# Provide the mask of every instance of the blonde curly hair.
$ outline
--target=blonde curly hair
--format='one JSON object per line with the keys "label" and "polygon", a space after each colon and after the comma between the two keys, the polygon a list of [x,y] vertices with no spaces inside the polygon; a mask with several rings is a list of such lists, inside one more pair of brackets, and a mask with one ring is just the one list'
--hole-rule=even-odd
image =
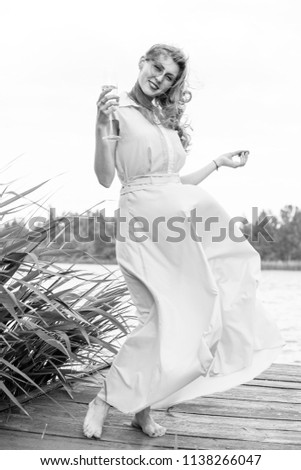
{"label": "blonde curly hair", "polygon": [[173,85],[163,94],[155,98],[155,104],[160,108],[160,120],[163,126],[173,129],[177,131],[181,140],[183,146],[186,151],[189,147],[191,138],[186,129],[191,127],[185,122],[183,120],[186,104],[191,100],[192,96],[191,92],[188,90],[187,79],[187,68],[188,59],[182,50],[176,47],[164,44],[155,44],[146,52],[145,56],[146,60],[155,59],[162,54],[171,58],[179,66],[179,73]]}

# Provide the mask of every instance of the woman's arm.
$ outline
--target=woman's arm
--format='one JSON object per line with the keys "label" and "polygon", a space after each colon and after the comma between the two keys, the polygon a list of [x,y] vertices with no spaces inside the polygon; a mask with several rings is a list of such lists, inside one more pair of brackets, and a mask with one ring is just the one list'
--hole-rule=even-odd
{"label": "woman's arm", "polygon": [[[217,169],[216,164],[212,161],[204,167],[192,173],[182,176],[180,176],[180,179],[183,184],[192,184],[196,185],[203,181],[206,178],[214,171]],[[218,162],[218,159],[216,159],[217,165],[220,166]]]}
{"label": "woman's arm", "polygon": [[95,149],[94,170],[100,184],[108,189],[110,187],[114,179],[115,173],[115,155],[117,142],[107,141],[109,140],[102,140],[106,133],[103,128],[96,125],[96,133],[95,137],[96,141],[95,145]]}
{"label": "woman's arm", "polygon": [[[181,176],[180,175],[180,179],[183,184],[192,184],[196,185],[200,183],[212,173],[216,170],[222,166],[226,166],[230,167],[235,168],[246,165],[248,159],[249,151],[244,151],[240,150],[240,151],[233,152],[222,155],[213,160],[208,164],[204,167],[194,172],[187,175]],[[239,156],[241,162],[233,161],[233,156]]]}
{"label": "woman's arm", "polygon": [[109,115],[116,110],[119,98],[117,95],[112,95],[106,96],[113,88],[113,87],[102,92],[97,102],[97,113],[95,137],[96,141],[95,146],[94,170],[100,184],[106,188],[110,187],[114,179],[115,173],[115,155],[117,142],[104,139],[102,138],[107,136],[109,121]]}

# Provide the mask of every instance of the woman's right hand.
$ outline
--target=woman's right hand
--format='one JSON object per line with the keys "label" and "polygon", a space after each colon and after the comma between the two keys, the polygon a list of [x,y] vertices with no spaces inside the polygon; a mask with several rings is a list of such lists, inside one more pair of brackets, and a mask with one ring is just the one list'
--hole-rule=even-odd
{"label": "woman's right hand", "polygon": [[97,125],[106,125],[109,120],[109,115],[113,113],[117,109],[119,102],[119,96],[115,94],[107,95],[116,87],[112,86],[104,86],[96,104],[97,104]]}

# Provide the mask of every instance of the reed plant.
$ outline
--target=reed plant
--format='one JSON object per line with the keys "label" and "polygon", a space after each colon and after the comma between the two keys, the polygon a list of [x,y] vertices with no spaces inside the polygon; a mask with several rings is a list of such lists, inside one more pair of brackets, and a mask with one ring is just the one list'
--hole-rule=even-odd
{"label": "reed plant", "polygon": [[[128,291],[122,278],[109,271],[104,270],[104,274],[98,275],[80,270],[74,264],[65,269],[56,264],[56,257],[63,254],[73,256],[75,250],[53,249],[53,242],[47,242],[47,236],[59,223],[61,219],[54,220],[37,233],[29,233],[26,229],[26,220],[16,225],[9,223],[8,218],[23,211],[25,207],[33,207],[33,201],[28,199],[41,185],[17,193],[2,184],[1,191],[0,217],[2,222],[0,230],[0,401],[2,409],[13,404],[26,413],[22,403],[35,394],[45,392],[50,386],[59,384],[68,389],[68,380],[90,374],[110,364],[124,337],[129,333],[132,316],[132,310]],[[44,260],[47,254],[47,261],[41,261],[42,256]]]}

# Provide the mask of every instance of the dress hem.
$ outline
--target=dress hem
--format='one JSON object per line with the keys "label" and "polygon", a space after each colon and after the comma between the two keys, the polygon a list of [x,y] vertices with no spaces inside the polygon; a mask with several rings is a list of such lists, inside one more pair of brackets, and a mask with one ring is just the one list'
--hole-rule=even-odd
{"label": "dress hem", "polygon": [[239,385],[245,384],[253,379],[269,368],[280,353],[283,346],[272,348],[254,352],[254,358],[251,365],[232,373],[216,377],[206,377],[202,376],[196,379],[178,391],[167,397],[154,403],[147,403],[142,407],[137,408],[133,407],[125,409],[109,401],[107,403],[121,412],[126,414],[137,413],[148,407],[155,410],[164,408],[165,409],[190,400],[209,395],[222,392],[233,388]]}

